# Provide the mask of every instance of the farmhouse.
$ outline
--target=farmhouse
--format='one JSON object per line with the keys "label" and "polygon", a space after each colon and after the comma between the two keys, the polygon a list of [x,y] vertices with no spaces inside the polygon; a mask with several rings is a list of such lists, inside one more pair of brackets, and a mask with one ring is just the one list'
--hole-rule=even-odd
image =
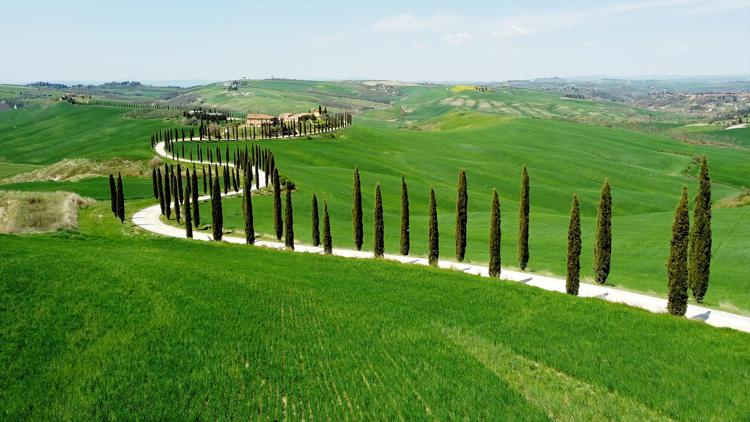
{"label": "farmhouse", "polygon": [[247,115],[246,120],[246,126],[252,126],[259,127],[263,124],[273,124],[277,123],[278,119],[277,117],[270,115],[258,113],[252,113]]}

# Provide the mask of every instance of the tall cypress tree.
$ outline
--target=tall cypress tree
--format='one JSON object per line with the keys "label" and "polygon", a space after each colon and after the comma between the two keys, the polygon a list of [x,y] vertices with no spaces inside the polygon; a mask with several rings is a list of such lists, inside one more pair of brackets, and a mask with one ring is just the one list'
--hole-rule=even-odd
{"label": "tall cypress tree", "polygon": [[243,213],[245,226],[246,244],[254,244],[255,239],[254,226],[254,220],[252,202],[252,190],[246,186],[251,186],[251,170],[246,168],[244,172],[245,176],[245,183],[246,187],[243,191]]}
{"label": "tall cypress tree", "polygon": [[274,170],[273,177],[273,203],[274,223],[274,227],[275,233],[277,240],[281,240],[283,233],[282,209],[281,200],[281,189],[279,175],[277,170]]}
{"label": "tall cypress tree", "polygon": [[181,165],[177,163],[176,183],[179,200],[180,204],[184,203],[183,192],[182,174]]}
{"label": "tall cypress tree", "polygon": [[580,280],[580,270],[581,240],[580,215],[579,203],[577,195],[574,195],[572,206],[568,231],[567,254],[567,264],[566,293],[573,295],[578,295]]}
{"label": "tall cypress tree", "polygon": [[694,221],[690,236],[689,249],[689,284],[694,297],[698,303],[702,303],[709,284],[712,238],[711,219],[712,215],[711,206],[711,185],[706,156],[702,157],[699,179],[699,189],[695,198]]}
{"label": "tall cypress tree", "polygon": [[199,198],[198,191],[198,182],[197,173],[194,166],[194,171],[192,175],[192,180],[191,189],[192,201],[193,211],[192,209],[193,224],[197,229],[200,224],[200,210],[198,198]]}
{"label": "tall cypress tree", "polygon": [[205,167],[202,166],[202,173],[203,187],[203,191],[204,195],[206,194],[208,190],[207,188],[207,184]]}
{"label": "tall cypress tree", "polygon": [[501,215],[499,199],[496,188],[493,192],[493,195],[491,209],[489,243],[489,277],[500,277],[501,271]]}
{"label": "tall cypress tree", "polygon": [[165,214],[164,193],[163,187],[162,176],[160,169],[157,169],[157,177],[158,191],[160,206],[161,214],[163,215]]}
{"label": "tall cypress tree", "polygon": [[352,218],[354,242],[357,250],[361,250],[363,240],[362,201],[360,175],[357,167],[354,172],[353,191],[353,199]]}
{"label": "tall cypress tree", "polygon": [[312,221],[312,240],[313,246],[320,246],[319,218],[318,203],[315,193],[313,193],[312,198],[311,208],[312,216],[311,215]]}
{"label": "tall cypress tree", "polygon": [[608,180],[605,180],[601,193],[597,215],[597,219],[593,260],[595,281],[601,284],[605,283],[608,277],[610,269],[612,241],[611,222],[612,202],[610,186]]}
{"label": "tall cypress tree", "polygon": [[174,209],[175,213],[176,221],[179,225],[181,217],[181,213],[179,199],[180,195],[179,193],[178,180],[177,176],[173,172],[172,176],[172,180],[173,186],[172,186],[174,193],[173,198],[174,196]]}
{"label": "tall cypress tree", "polygon": [[401,221],[400,230],[401,228],[400,237],[400,253],[403,255],[408,255],[410,250],[410,214],[409,205],[408,188],[403,175],[402,174],[401,181]]}
{"label": "tall cypress tree", "polygon": [[429,265],[434,266],[438,265],[439,255],[439,231],[435,196],[434,189],[430,189],[430,196],[428,214],[428,239],[429,253],[428,257]]}
{"label": "tall cypress tree", "polygon": [[294,250],[294,241],[293,218],[292,191],[291,182],[287,181],[285,187],[286,191],[285,200],[285,220],[284,224],[285,232],[285,246],[290,249]]}
{"label": "tall cypress tree", "polygon": [[111,201],[111,210],[114,216],[118,216],[117,209],[118,204],[117,191],[115,180],[112,173],[109,176],[109,185]]}
{"label": "tall cypress tree", "polygon": [[118,172],[117,189],[117,215],[120,219],[122,224],[124,223],[125,215],[124,194],[121,174]]}
{"label": "tall cypress tree", "polygon": [[689,222],[688,199],[687,188],[683,187],[682,195],[675,211],[672,229],[672,236],[670,246],[670,253],[667,264],[668,282],[668,303],[667,308],[669,313],[679,316],[683,316],[687,310],[688,294],[688,254],[689,232]]}
{"label": "tall cypress tree", "polygon": [[158,199],[158,184],[157,179],[156,168],[152,166],[152,180],[153,194],[155,199]]}
{"label": "tall cypress tree", "polygon": [[171,207],[172,196],[171,191],[172,193],[171,184],[171,173],[167,164],[165,166],[164,182],[163,184],[164,190],[165,206],[165,210],[167,219],[170,219],[172,214]]}
{"label": "tall cypress tree", "polygon": [[373,242],[373,246],[374,256],[377,258],[382,258],[384,254],[384,230],[383,211],[382,198],[380,184],[378,183],[375,190],[375,200],[373,216],[374,225]]}
{"label": "tall cypress tree", "polygon": [[455,240],[456,259],[460,262],[462,262],[465,256],[466,244],[467,221],[468,213],[468,199],[466,175],[464,169],[459,170],[456,206]]}
{"label": "tall cypress tree", "polygon": [[218,178],[213,178],[212,195],[212,227],[214,240],[219,241],[222,239],[223,233],[223,214],[221,198],[221,190]]}
{"label": "tall cypress tree", "polygon": [[529,258],[529,231],[530,197],[530,189],[529,178],[526,166],[524,164],[522,172],[519,207],[519,223],[518,256],[518,264],[521,270],[525,270],[527,266]]}
{"label": "tall cypress tree", "polygon": [[191,202],[192,190],[194,190],[192,181],[189,169],[186,169],[186,183],[185,188],[186,190],[184,198],[185,214],[185,218],[186,238],[193,238],[193,232],[191,206]]}
{"label": "tall cypress tree", "polygon": [[330,225],[329,213],[327,203],[324,199],[324,205],[323,228],[323,237],[324,251],[327,255],[332,253],[332,239]]}

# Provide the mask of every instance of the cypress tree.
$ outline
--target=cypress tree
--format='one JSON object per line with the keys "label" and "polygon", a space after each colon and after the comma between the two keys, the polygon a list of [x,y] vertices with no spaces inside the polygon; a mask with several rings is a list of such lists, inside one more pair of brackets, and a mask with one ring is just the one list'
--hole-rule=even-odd
{"label": "cypress tree", "polygon": [[373,246],[374,256],[377,258],[382,258],[384,254],[384,228],[383,213],[382,198],[380,184],[378,183],[375,190],[375,200],[373,216],[374,226],[374,234]]}
{"label": "cypress tree", "polygon": [[698,303],[702,303],[709,284],[712,239],[711,218],[711,185],[706,157],[703,155],[699,178],[699,189],[695,199],[694,222],[690,236],[689,247],[689,284],[695,299]]}
{"label": "cypress tree", "polygon": [[186,238],[193,238],[192,216],[191,213],[191,202],[192,190],[195,190],[192,187],[193,184],[191,178],[189,169],[186,169],[186,183],[185,188],[186,190],[184,198],[185,214],[185,218]]}
{"label": "cypress tree", "polygon": [[612,240],[611,225],[611,189],[608,180],[605,180],[601,193],[598,207],[594,250],[593,261],[595,281],[600,284],[606,283],[610,270]]}
{"label": "cypress tree", "polygon": [[430,196],[428,218],[428,231],[429,253],[428,257],[429,265],[434,266],[438,265],[439,255],[439,232],[435,196],[434,189],[430,189]]}
{"label": "cypress tree", "polygon": [[[192,204],[193,208],[192,213],[193,220],[193,224],[197,229],[200,224],[200,210],[198,198],[199,198],[198,191],[198,182],[197,173],[194,166],[194,171],[192,175],[191,186]],[[205,177],[205,171],[204,174]]]}
{"label": "cypress tree", "polygon": [[179,200],[179,203],[184,203],[183,192],[182,173],[180,164],[177,164],[176,183]]}
{"label": "cypress tree", "polygon": [[578,295],[580,280],[580,266],[581,244],[580,211],[578,197],[574,194],[568,231],[567,254],[567,264],[566,293],[573,295]]}
{"label": "cypress tree", "polygon": [[468,208],[468,199],[466,175],[464,169],[459,170],[458,184],[456,206],[455,242],[456,257],[459,262],[462,262],[465,256],[466,244],[467,219],[468,215],[467,206]]}
{"label": "cypress tree", "polygon": [[667,264],[668,282],[668,303],[667,308],[669,313],[679,316],[684,316],[687,309],[688,295],[688,261],[689,225],[688,197],[687,188],[683,187],[682,195],[675,211],[672,229],[672,236],[670,246],[670,252]]}
{"label": "cypress tree", "polygon": [[499,198],[496,190],[493,190],[493,195],[491,207],[489,242],[489,277],[500,277],[501,269],[501,215]]}
{"label": "cypress tree", "polygon": [[118,202],[117,194],[117,190],[113,174],[109,174],[109,185],[111,201],[111,210],[114,216],[118,216],[117,210]]}
{"label": "cypress tree", "polygon": [[294,250],[294,241],[293,218],[292,193],[291,182],[287,181],[285,187],[286,191],[285,200],[285,219],[284,223],[285,235],[285,246],[290,249]]}
{"label": "cypress tree", "polygon": [[409,207],[408,188],[403,175],[401,176],[401,214],[400,253],[403,255],[408,255],[410,250],[410,214]]}
{"label": "cypress tree", "polygon": [[277,240],[281,240],[283,232],[283,223],[281,213],[282,213],[281,196],[281,189],[279,175],[277,170],[274,170],[273,177],[273,203],[274,223],[274,227],[275,233]]}
{"label": "cypress tree", "polygon": [[171,219],[171,203],[172,199],[171,190],[171,178],[169,168],[166,164],[165,166],[164,183],[163,182],[165,205],[165,210],[167,219]]}
{"label": "cypress tree", "polygon": [[319,218],[318,203],[315,193],[313,193],[311,207],[312,211],[312,240],[313,246],[320,246]]}
{"label": "cypress tree", "polygon": [[118,174],[117,187],[117,215],[120,219],[122,224],[124,223],[125,215],[124,196],[122,180],[120,172]]}
{"label": "cypress tree", "polygon": [[214,178],[212,189],[212,227],[214,240],[219,241],[222,239],[223,233],[223,213],[221,199],[221,190],[218,178]]}
{"label": "cypress tree", "polygon": [[179,191],[177,177],[173,172],[172,176],[172,180],[174,193],[173,198],[174,196],[174,208],[176,220],[178,224],[180,223],[181,215],[179,197],[180,196]]}
{"label": "cypress tree", "polygon": [[[252,202],[252,190],[246,187],[243,191],[243,213],[245,225],[246,244],[254,244],[255,239],[254,226],[254,220]],[[246,186],[251,185],[251,174],[248,168],[245,171],[245,182]]]}
{"label": "cypress tree", "polygon": [[152,166],[152,182],[153,194],[155,199],[158,199],[158,184],[157,179],[156,168]]}
{"label": "cypress tree", "polygon": [[357,250],[360,251],[362,246],[363,240],[362,204],[361,185],[358,167],[354,170],[353,195],[352,219],[354,241]]}
{"label": "cypress tree", "polygon": [[209,164],[208,175],[208,185],[210,189],[209,192],[209,196],[213,197],[213,172],[211,167]]}
{"label": "cypress tree", "polygon": [[521,270],[525,270],[527,266],[529,258],[529,220],[530,206],[529,195],[530,191],[529,178],[526,166],[523,166],[520,194],[519,209],[519,224],[518,257],[518,264]]}
{"label": "cypress tree", "polygon": [[[207,192],[207,184],[205,167],[202,166],[202,174],[203,186],[203,190],[204,196]],[[196,190],[197,192],[197,189]]]}
{"label": "cypress tree", "polygon": [[159,197],[161,214],[163,215],[165,214],[164,195],[162,176],[160,169],[157,169],[157,175],[158,193]]}
{"label": "cypress tree", "polygon": [[332,239],[330,225],[329,213],[327,203],[324,199],[324,207],[323,230],[323,234],[324,252],[327,254],[332,254]]}

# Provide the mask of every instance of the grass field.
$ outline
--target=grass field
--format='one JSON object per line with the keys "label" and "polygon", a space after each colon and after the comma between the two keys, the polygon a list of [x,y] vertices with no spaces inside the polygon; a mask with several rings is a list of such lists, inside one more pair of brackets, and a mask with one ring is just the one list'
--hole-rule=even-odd
{"label": "grass field", "polygon": [[[295,202],[296,239],[310,242],[310,202],[313,191],[331,207],[334,245],[353,248],[351,229],[352,168],[359,166],[362,173],[366,250],[372,247],[371,217],[375,182],[382,183],[385,211],[386,251],[398,252],[400,176],[404,173],[409,183],[412,218],[411,233],[413,254],[426,255],[428,188],[436,188],[441,229],[441,256],[454,257],[453,237],[456,178],[459,167],[467,169],[470,202],[467,260],[486,263],[489,212],[492,187],[500,191],[503,214],[504,265],[516,266],[517,203],[521,165],[526,164],[531,174],[532,199],[530,268],[537,272],[564,275],[566,234],[570,204],[573,192],[581,196],[584,246],[582,259],[583,277],[591,277],[595,209],[603,179],[608,177],[613,187],[614,207],[612,284],[661,295],[666,293],[665,261],[668,251],[672,214],[682,186],[689,186],[691,198],[695,193],[696,156],[707,154],[711,168],[714,199],[736,196],[744,184],[749,154],[745,151],[679,143],[672,140],[623,130],[548,120],[524,119],[497,119],[493,122],[480,118],[478,126],[462,125],[459,129],[424,132],[357,125],[332,139],[326,136],[316,140],[268,141],[261,144],[273,149],[280,171],[296,183]],[[714,209],[714,252],[711,286],[705,302],[731,310],[750,310],[750,290],[743,276],[745,268],[737,263],[750,260],[747,244],[750,208]],[[272,234],[271,197],[264,196],[256,198],[256,229]],[[226,227],[242,230],[240,199],[226,199],[224,209]]]}
{"label": "grass field", "polygon": [[[743,420],[750,414],[745,385],[750,376],[749,335],[591,299],[585,300],[508,283],[427,268],[272,251],[257,248],[156,238],[114,221],[106,203],[83,210],[80,231],[28,236],[0,236],[0,285],[2,332],[0,344],[0,407],[4,419],[335,419],[492,419],[504,414],[519,420],[704,420],[708,419]],[[151,201],[130,201],[128,214]]]}
{"label": "grass field", "polygon": [[[73,182],[64,182],[46,181],[5,184],[0,184],[0,191],[14,191],[47,192],[60,191],[76,193],[81,196],[99,200],[109,200],[110,198],[108,178],[102,177],[95,177]],[[134,199],[153,198],[152,182],[151,179],[139,178],[131,178],[123,177],[123,182],[126,198],[130,200]]]}

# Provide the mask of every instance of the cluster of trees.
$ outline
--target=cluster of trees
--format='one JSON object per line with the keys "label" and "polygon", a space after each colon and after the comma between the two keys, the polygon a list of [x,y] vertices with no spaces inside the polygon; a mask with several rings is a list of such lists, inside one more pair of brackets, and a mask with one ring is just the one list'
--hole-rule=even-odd
{"label": "cluster of trees", "polygon": [[694,202],[693,227],[690,226],[688,204],[688,193],[687,188],[683,187],[682,194],[676,208],[673,223],[669,257],[667,262],[668,284],[668,311],[673,314],[682,316],[686,313],[690,289],[697,303],[702,303],[707,290],[710,276],[711,249],[712,245],[711,212],[711,187],[707,161],[705,155],[701,160],[701,166],[699,176],[699,187]]}
{"label": "cluster of trees", "polygon": [[125,217],[124,196],[122,180],[121,174],[119,172],[116,183],[112,173],[109,176],[109,186],[111,202],[111,211],[113,212],[114,216],[120,219],[121,223],[124,223]]}
{"label": "cluster of trees", "polygon": [[[196,111],[195,107],[173,105],[158,103],[143,103],[127,101],[123,101],[100,99],[96,99],[79,95],[74,96],[66,95],[61,99],[73,105],[101,106],[108,107],[114,107],[130,109],[172,110],[183,112],[183,116],[188,117],[196,117],[189,114]],[[227,120],[227,117],[233,117],[239,119],[245,118],[242,113],[230,111],[214,111],[224,116],[223,120]],[[205,118],[206,122],[211,119]],[[199,108],[198,110],[203,110]]]}
{"label": "cluster of trees", "polygon": [[[347,112],[332,114],[323,114],[321,118],[313,120],[309,119],[294,119],[290,120],[278,119],[278,121],[263,122],[258,126],[257,137],[266,139],[275,138],[305,136],[328,132],[347,127],[352,125],[352,114]],[[253,133],[255,136],[255,129],[253,126]]]}
{"label": "cluster of trees", "polygon": [[202,123],[207,122],[218,122],[227,121],[231,117],[239,117],[239,113],[234,113],[227,111],[223,111],[213,108],[204,109],[200,107],[183,111],[183,117],[197,119]]}

